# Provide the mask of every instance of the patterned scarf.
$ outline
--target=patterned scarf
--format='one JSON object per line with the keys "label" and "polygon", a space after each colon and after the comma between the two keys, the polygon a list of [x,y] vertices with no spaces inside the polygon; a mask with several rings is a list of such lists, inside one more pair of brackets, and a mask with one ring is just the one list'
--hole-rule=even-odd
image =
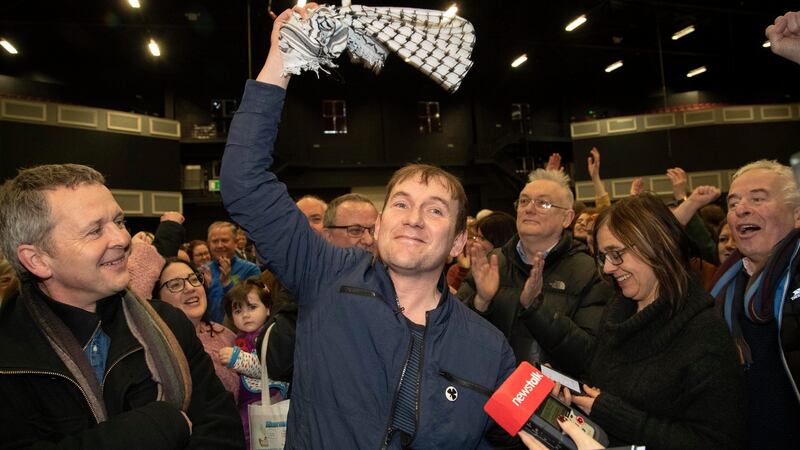
{"label": "patterned scarf", "polygon": [[[186,358],[173,333],[148,302],[140,299],[129,290],[120,295],[126,321],[133,335],[143,346],[147,365],[158,388],[157,400],[163,400],[184,411],[188,411],[192,388],[191,376]],[[32,283],[26,283],[22,289],[27,290],[25,305],[36,323],[59,358],[65,365],[83,392],[98,423],[108,420],[101,387],[79,343],[61,319],[37,296],[32,293]]]}
{"label": "patterned scarf", "polygon": [[281,29],[281,39],[279,47],[283,54],[284,74],[298,74],[303,70],[326,71],[321,66],[338,67],[334,62],[346,49],[353,62],[360,63],[378,73],[382,67],[389,51],[396,53],[408,63],[421,71],[451,93],[457,90],[473,63],[470,59],[475,42],[475,32],[471,23],[458,16],[447,16],[441,11],[394,7],[371,7],[356,5],[338,7],[326,5],[310,12],[308,20],[302,21],[296,12]]}
{"label": "patterned scarf", "polygon": [[715,273],[714,287],[711,292],[723,314],[739,350],[742,361],[748,363],[752,362],[749,346],[743,337],[739,318],[743,315],[745,319],[757,324],[765,324],[777,319],[780,330],[781,309],[791,277],[798,264],[797,256],[800,251],[800,229],[795,229],[774,246],[772,253],[762,271],[751,280],[746,289],[738,288],[744,295],[737,295],[737,282],[744,267],[742,255],[736,250]]}

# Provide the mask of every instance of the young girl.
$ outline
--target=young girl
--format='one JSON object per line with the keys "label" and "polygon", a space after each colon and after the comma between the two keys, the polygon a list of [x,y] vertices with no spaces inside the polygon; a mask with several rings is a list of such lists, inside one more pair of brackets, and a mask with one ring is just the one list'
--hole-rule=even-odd
{"label": "young girl", "polygon": [[[250,439],[248,411],[248,404],[261,400],[261,366],[255,340],[262,332],[269,317],[272,301],[269,291],[263,283],[255,278],[249,278],[240,283],[229,291],[223,299],[223,306],[227,315],[231,318],[238,331],[235,347],[227,347],[220,349],[219,356],[220,362],[240,374],[240,386],[238,404],[248,448]],[[270,396],[275,402],[286,398],[288,387],[287,383],[270,383]]]}

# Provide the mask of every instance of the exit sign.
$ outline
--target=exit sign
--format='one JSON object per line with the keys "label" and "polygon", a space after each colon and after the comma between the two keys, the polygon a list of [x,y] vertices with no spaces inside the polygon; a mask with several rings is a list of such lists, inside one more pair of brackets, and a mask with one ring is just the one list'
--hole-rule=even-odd
{"label": "exit sign", "polygon": [[220,180],[218,179],[212,179],[208,180],[208,190],[212,192],[216,192],[220,191]]}

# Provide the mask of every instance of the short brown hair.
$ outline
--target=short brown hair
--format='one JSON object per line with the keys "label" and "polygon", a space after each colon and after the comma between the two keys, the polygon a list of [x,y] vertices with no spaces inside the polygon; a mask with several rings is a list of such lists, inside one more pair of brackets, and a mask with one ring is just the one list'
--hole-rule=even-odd
{"label": "short brown hair", "polygon": [[[658,282],[658,296],[665,296],[670,303],[673,313],[681,309],[685,301],[691,276],[689,272],[689,239],[683,227],[662,200],[650,193],[644,193],[637,195],[623,198],[601,212],[595,223],[593,234],[595,255],[599,255],[597,236],[599,229],[605,225],[621,243],[648,265],[653,271]],[[599,269],[604,278],[613,285],[613,280],[602,272],[602,264]]]}
{"label": "short brown hair", "polygon": [[458,204],[458,209],[456,217],[456,221],[455,234],[458,235],[466,230],[467,208],[467,198],[463,187],[459,179],[450,173],[438,167],[425,164],[409,164],[395,172],[389,181],[387,187],[387,193],[384,202],[384,208],[389,201],[389,197],[396,185],[410,178],[415,177],[424,185],[428,185],[431,179],[438,179],[451,195],[451,196]]}
{"label": "short brown hair", "polygon": [[17,249],[20,245],[27,244],[36,245],[49,252],[52,248],[49,236],[55,224],[52,220],[50,207],[44,191],[53,191],[62,187],[73,189],[83,184],[94,184],[105,185],[105,180],[102,174],[89,166],[74,164],[51,164],[19,170],[17,176],[5,182],[0,190],[0,248],[17,273],[20,277],[28,272],[17,258]]}

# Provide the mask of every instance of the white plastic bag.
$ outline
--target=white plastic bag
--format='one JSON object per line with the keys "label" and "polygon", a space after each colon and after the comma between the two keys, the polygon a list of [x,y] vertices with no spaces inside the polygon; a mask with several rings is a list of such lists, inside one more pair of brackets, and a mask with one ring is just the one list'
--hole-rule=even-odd
{"label": "white plastic bag", "polygon": [[283,396],[279,394],[270,399],[269,388],[271,383],[268,375],[266,354],[270,335],[274,322],[266,331],[261,351],[262,381],[262,400],[248,405],[250,436],[250,444],[251,450],[282,450],[285,446],[288,412],[290,400],[283,400]]}

